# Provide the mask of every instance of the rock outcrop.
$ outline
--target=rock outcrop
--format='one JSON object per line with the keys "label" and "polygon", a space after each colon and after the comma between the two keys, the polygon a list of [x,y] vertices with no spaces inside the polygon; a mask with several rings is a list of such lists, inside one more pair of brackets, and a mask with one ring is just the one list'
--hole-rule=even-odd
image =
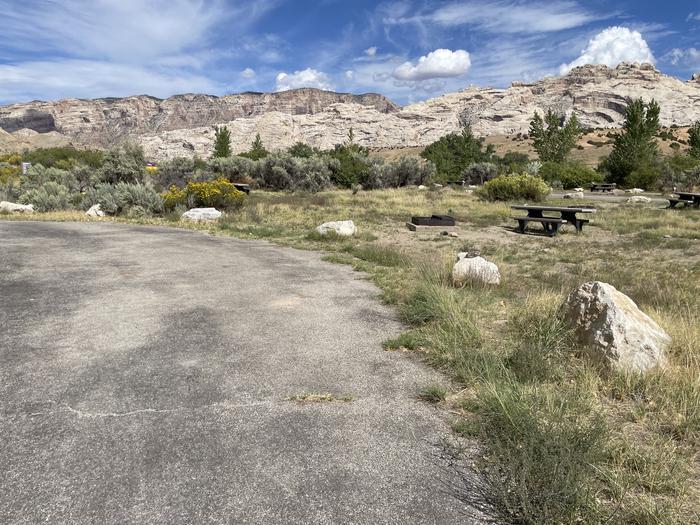
{"label": "rock outcrop", "polygon": [[32,204],[25,205],[21,204],[14,203],[6,201],[2,201],[0,204],[0,213],[15,213],[32,214],[34,213],[34,209]]}
{"label": "rock outcrop", "polygon": [[667,333],[654,321],[640,310],[630,298],[609,284],[598,281],[585,283],[570,294],[562,307],[564,318],[575,333],[580,345],[589,351],[596,360],[617,369],[634,372],[643,372],[654,367],[664,367],[667,363],[665,351],[671,340]]}
{"label": "rock outcrop", "polygon": [[468,122],[480,136],[527,133],[532,114],[552,108],[567,113],[575,112],[584,126],[594,128],[618,127],[623,121],[627,97],[655,98],[661,105],[661,125],[687,126],[700,118],[700,82],[693,80],[687,82],[662,74],[650,65],[622,64],[614,69],[599,65],[582,66],[561,77],[549,77],[534,83],[515,83],[507,89],[473,87],[401,108],[379,95],[351,95],[304,89],[271,94],[247,93],[217,97],[191,94],[172,97],[165,100],[142,96],[121,99],[71,100],[17,104],[0,108],[0,127],[12,135],[23,130],[64,135],[74,143],[92,146],[107,146],[128,136],[142,143],[150,157],[159,159],[177,156],[209,156],[214,138],[213,125],[229,126],[234,153],[248,149],[255,134],[259,132],[268,149],[286,148],[298,140],[322,148],[330,148],[346,139],[349,128],[353,127],[357,143],[366,147],[393,148],[425,146]]}
{"label": "rock outcrop", "polygon": [[182,219],[196,222],[205,221],[213,221],[218,220],[222,216],[221,212],[214,208],[194,208],[187,211],[182,214]]}

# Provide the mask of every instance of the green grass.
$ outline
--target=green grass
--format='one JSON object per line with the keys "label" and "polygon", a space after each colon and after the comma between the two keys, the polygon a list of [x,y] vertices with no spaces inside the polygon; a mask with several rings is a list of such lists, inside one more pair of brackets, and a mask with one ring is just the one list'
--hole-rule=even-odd
{"label": "green grass", "polygon": [[[516,235],[503,230],[511,213],[507,204],[482,202],[462,192],[405,189],[368,192],[332,191],[315,195],[254,192],[243,209],[218,224],[176,224],[183,227],[245,238],[262,238],[293,247],[321,251],[325,260],[349,265],[368,274],[387,303],[394,304],[408,330],[385,344],[385,348],[414,351],[453,380],[449,392],[431,384],[420,394],[450,411],[454,432],[479,442],[477,457],[467,459],[477,475],[465,476],[463,498],[471,503],[487,507],[502,521],[522,524],[561,523],[664,524],[700,523],[700,299],[700,213],[696,210],[663,210],[654,205],[637,207],[613,203],[595,203],[599,210],[583,235],[568,234],[552,239]],[[608,282],[630,297],[672,335],[668,370],[642,376],[600,371],[577,352],[575,342],[558,315],[558,307],[569,292],[589,279]],[[498,265],[503,278],[501,287],[468,286],[455,290],[448,278],[457,252],[475,250]],[[402,224],[412,216],[450,212],[461,222],[458,239],[408,233]],[[355,238],[316,236],[315,227],[325,221],[353,219],[360,230]],[[81,212],[27,216],[20,219],[87,220]],[[139,219],[152,224],[174,224],[162,219]]]}
{"label": "green grass", "polygon": [[429,385],[422,389],[419,394],[419,399],[426,402],[435,404],[441,402],[445,400],[447,396],[447,390],[444,386],[440,385]]}

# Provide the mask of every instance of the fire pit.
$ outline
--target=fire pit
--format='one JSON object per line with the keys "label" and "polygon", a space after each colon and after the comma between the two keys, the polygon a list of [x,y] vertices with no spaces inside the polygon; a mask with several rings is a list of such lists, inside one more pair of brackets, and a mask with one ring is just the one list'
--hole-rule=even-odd
{"label": "fire pit", "polygon": [[434,215],[427,217],[423,217],[415,216],[411,218],[411,222],[406,223],[407,227],[413,231],[424,230],[431,230],[434,228],[451,229],[455,227],[456,223],[453,217],[446,215]]}

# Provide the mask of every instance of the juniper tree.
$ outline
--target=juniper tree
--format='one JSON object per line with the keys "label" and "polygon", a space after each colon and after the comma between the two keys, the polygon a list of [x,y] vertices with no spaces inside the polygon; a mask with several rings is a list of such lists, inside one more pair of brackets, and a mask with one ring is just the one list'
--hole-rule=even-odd
{"label": "juniper tree", "polygon": [[549,109],[543,118],[536,112],[530,124],[529,134],[533,141],[534,148],[538,154],[540,161],[545,162],[564,162],[582,134],[582,130],[576,117],[573,113],[569,120]]}
{"label": "juniper tree", "polygon": [[215,140],[213,156],[215,158],[221,158],[230,157],[232,152],[231,150],[230,131],[225,125],[221,127],[215,127]]}

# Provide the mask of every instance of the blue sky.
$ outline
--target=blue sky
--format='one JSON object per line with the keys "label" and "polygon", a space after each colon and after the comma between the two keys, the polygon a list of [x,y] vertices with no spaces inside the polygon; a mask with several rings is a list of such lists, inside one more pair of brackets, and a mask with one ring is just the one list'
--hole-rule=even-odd
{"label": "blue sky", "polygon": [[402,104],[422,100],[472,85],[504,87],[517,80],[532,81],[547,75],[561,75],[577,64],[596,63],[615,65],[621,61],[653,61],[661,71],[685,79],[700,71],[700,0],[617,0],[464,0],[460,1],[384,0],[258,0],[0,0],[0,103],[73,97],[84,98],[146,94],[160,97],[189,92],[203,92],[218,95],[243,91],[274,91],[306,86],[358,93],[379,92]]}

